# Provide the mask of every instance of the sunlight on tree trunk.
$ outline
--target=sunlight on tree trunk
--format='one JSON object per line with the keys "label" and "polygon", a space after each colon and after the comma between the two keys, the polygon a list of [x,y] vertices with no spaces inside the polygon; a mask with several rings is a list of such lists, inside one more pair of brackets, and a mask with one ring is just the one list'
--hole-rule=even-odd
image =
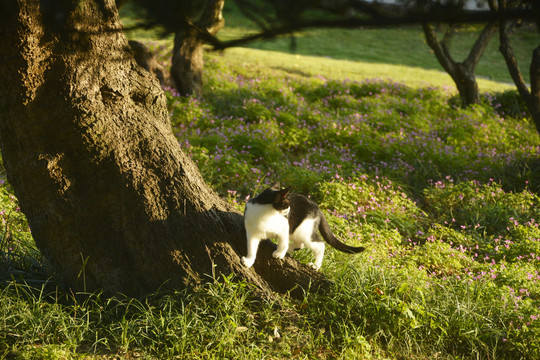
{"label": "sunlight on tree trunk", "polygon": [[[195,165],[181,149],[171,130],[165,97],[156,79],[135,63],[120,24],[114,0],[67,1],[52,8],[40,9],[40,2],[29,0],[12,0],[3,5],[5,19],[0,29],[4,35],[0,48],[0,58],[4,59],[0,72],[0,142],[6,172],[29,222],[36,244],[53,265],[63,283],[74,290],[87,291],[103,290],[106,294],[123,293],[137,296],[160,288],[177,289],[194,285],[221,274],[233,274],[252,283],[265,295],[273,291],[285,292],[298,286],[306,288],[311,284],[326,284],[322,276],[288,257],[283,262],[270,257],[275,246],[270,242],[263,243],[254,270],[243,267],[239,260],[245,252],[246,242],[242,216],[223,201],[206,185]],[[300,297],[303,291],[297,287],[294,293]]]}

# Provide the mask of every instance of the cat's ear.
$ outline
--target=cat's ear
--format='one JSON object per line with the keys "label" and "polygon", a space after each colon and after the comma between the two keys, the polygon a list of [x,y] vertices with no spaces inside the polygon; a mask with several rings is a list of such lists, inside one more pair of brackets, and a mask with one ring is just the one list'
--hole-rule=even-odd
{"label": "cat's ear", "polygon": [[273,184],[270,188],[271,190],[280,191],[281,188],[280,183],[281,182],[277,182]]}

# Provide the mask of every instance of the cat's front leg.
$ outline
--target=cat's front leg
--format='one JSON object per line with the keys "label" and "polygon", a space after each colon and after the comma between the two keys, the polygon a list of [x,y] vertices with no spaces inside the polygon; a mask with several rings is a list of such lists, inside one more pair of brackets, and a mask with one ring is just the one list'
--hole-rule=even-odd
{"label": "cat's front leg", "polygon": [[257,252],[260,239],[256,238],[252,238],[248,237],[247,250],[247,256],[243,257],[242,258],[242,263],[248,268],[252,266],[255,260]]}
{"label": "cat's front leg", "polygon": [[273,252],[272,256],[277,259],[283,259],[285,256],[289,248],[289,234],[287,233],[283,233],[285,234],[281,234],[278,238],[278,245],[277,249]]}

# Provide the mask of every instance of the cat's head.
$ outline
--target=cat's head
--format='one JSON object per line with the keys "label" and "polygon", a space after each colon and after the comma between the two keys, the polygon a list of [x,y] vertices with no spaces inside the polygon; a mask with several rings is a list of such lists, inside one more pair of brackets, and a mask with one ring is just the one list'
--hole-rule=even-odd
{"label": "cat's head", "polygon": [[274,194],[274,197],[273,206],[276,210],[281,211],[289,209],[290,205],[290,201],[288,196],[290,189],[290,187],[285,188],[283,189],[282,190],[279,182],[270,187],[270,188]]}
{"label": "cat's head", "polygon": [[287,210],[290,206],[290,202],[288,196],[290,189],[290,187],[283,189],[282,190],[279,182],[273,185],[265,190],[257,197],[259,202],[265,204],[272,204],[276,210],[281,212]]}

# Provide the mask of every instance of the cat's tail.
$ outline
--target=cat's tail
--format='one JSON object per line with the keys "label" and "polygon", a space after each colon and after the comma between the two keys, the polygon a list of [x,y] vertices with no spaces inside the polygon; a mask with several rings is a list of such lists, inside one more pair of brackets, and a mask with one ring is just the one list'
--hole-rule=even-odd
{"label": "cat's tail", "polygon": [[325,241],[330,245],[336,249],[343,252],[352,254],[361,252],[366,249],[363,247],[356,247],[350,246],[342,242],[334,236],[326,219],[321,213],[319,228],[319,230]]}

